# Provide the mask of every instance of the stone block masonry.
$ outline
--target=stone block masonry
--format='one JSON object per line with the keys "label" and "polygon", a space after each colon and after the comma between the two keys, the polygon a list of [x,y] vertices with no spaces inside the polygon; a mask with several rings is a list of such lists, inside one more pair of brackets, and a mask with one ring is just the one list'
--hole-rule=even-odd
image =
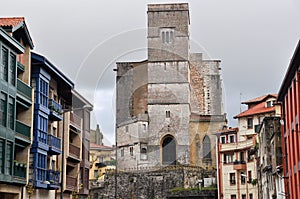
{"label": "stone block masonry", "polygon": [[[206,191],[202,192],[198,188],[204,181],[203,179],[208,177],[213,178],[215,177],[215,172],[208,172],[199,167],[183,166],[171,166],[167,167],[156,167],[136,169],[116,172],[116,170],[107,170],[105,180],[101,187],[97,188],[91,187],[91,194],[92,198],[97,194],[99,199],[112,199],[116,198],[129,199],[162,199],[178,197],[185,198],[196,198],[192,196],[206,195],[211,197],[204,197],[207,198],[215,198],[214,190],[211,194]],[[178,189],[186,190],[180,193],[179,194]]]}

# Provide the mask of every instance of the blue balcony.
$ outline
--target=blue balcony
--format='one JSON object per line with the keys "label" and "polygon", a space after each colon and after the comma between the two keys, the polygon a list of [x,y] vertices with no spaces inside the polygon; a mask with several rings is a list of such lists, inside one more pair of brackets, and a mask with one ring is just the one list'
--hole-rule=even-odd
{"label": "blue balcony", "polygon": [[47,172],[47,182],[48,180],[50,184],[48,184],[48,189],[59,189],[60,187],[60,173],[59,171],[49,170]]}
{"label": "blue balcony", "polygon": [[13,179],[14,183],[23,184],[25,185],[27,183],[26,180],[26,175],[27,165],[23,163],[18,163],[20,162],[15,161],[14,165],[14,169],[13,172],[14,170]]}
{"label": "blue balcony", "polygon": [[48,141],[49,149],[48,153],[52,155],[57,155],[61,154],[61,139],[53,135],[48,135]]}
{"label": "blue balcony", "polygon": [[62,118],[61,112],[62,114],[62,106],[55,101],[56,100],[50,99],[49,100],[48,107],[50,111],[49,119],[53,121],[61,121],[63,117]]}

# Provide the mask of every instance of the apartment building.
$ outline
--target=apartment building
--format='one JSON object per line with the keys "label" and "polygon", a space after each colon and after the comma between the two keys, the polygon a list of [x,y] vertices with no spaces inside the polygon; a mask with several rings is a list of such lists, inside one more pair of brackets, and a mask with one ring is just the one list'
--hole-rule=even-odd
{"label": "apartment building", "polygon": [[89,164],[88,159],[89,142],[90,114],[91,109],[82,109],[86,106],[91,107],[90,103],[74,90],[74,83],[69,79],[60,71],[45,57],[36,53],[32,53],[32,75],[31,84],[35,91],[34,112],[34,124],[33,143],[31,148],[30,169],[31,178],[35,189],[33,198],[54,198],[58,195],[64,198],[69,198],[73,196],[82,196],[83,198],[88,196],[88,181],[84,179],[88,177]]}
{"label": "apartment building", "polygon": [[285,186],[286,198],[295,199],[300,197],[300,152],[300,134],[299,136],[300,129],[299,125],[300,103],[300,43],[299,41],[296,48],[292,58],[289,65],[283,81],[280,88],[278,96],[278,100],[281,104],[282,134],[281,133],[282,140],[283,162],[283,171],[285,179]]}
{"label": "apartment building", "polygon": [[233,128],[225,129],[217,133],[218,137],[217,141],[218,153],[218,174],[219,198],[230,199],[254,199],[258,198],[257,162],[256,161],[256,152],[258,148],[257,132],[259,131],[260,125],[265,117],[275,115],[275,108],[274,103],[276,100],[277,94],[268,94],[247,101],[242,103],[247,105],[247,109],[233,118],[238,119],[238,128]]}
{"label": "apartment building", "polygon": [[0,61],[1,65],[0,70],[0,93],[1,97],[0,102],[0,198],[14,198],[18,199],[26,195],[26,186],[28,183],[28,167],[30,146],[32,139],[33,107],[32,99],[33,93],[30,84],[30,77],[31,73],[30,68],[31,51],[34,46],[26,24],[25,19],[21,17],[15,18],[0,18]]}
{"label": "apartment building", "polygon": [[257,157],[258,171],[258,183],[259,199],[270,199],[274,198],[283,199],[285,198],[284,183],[282,161],[282,144],[281,131],[280,116],[273,116],[271,117],[265,117],[260,125],[260,128],[258,133],[259,139],[259,145]]}

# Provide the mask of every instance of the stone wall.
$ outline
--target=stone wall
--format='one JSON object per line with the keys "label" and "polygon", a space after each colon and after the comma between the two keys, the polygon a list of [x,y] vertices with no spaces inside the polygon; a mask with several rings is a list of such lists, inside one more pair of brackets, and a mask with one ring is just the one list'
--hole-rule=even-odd
{"label": "stone wall", "polygon": [[[132,199],[160,199],[171,198],[177,195],[181,195],[177,192],[174,192],[174,188],[199,188],[199,182],[201,187],[201,179],[203,183],[204,177],[215,177],[215,172],[211,172],[205,171],[199,167],[175,166],[162,168],[162,167],[153,168],[149,169],[145,168],[138,170],[130,170],[116,173],[115,170],[107,170],[107,175],[105,180],[103,183],[99,183],[98,186],[91,186],[91,198],[96,199],[111,199],[115,198]],[[191,193],[189,190],[185,195],[190,195]],[[191,195],[195,195],[194,191]],[[116,185],[117,183],[117,189],[115,189]]]}

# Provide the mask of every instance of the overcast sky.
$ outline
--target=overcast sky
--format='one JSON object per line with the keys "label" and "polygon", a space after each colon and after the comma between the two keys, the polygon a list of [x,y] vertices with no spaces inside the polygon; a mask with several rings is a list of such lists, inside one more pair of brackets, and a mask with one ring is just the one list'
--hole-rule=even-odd
{"label": "overcast sky", "polygon": [[131,0],[123,1],[111,0],[107,1],[101,0],[62,0],[43,1],[37,0],[1,1],[0,13],[1,17],[24,16],[35,45],[34,51],[44,55],[71,79],[76,83],[75,88],[94,104],[94,111],[92,119],[92,129],[98,123],[107,140],[107,144],[114,144],[114,133],[115,107],[114,103],[115,93],[115,78],[113,70],[116,61],[138,61],[146,59],[147,3],[188,2],[190,10],[190,29],[191,51],[196,52],[202,51],[207,59],[221,59],[223,84],[224,106],[231,127],[238,124],[232,118],[240,112],[240,102],[262,95],[270,93],[277,93],[300,36],[300,0],[225,0],[155,1]]}

